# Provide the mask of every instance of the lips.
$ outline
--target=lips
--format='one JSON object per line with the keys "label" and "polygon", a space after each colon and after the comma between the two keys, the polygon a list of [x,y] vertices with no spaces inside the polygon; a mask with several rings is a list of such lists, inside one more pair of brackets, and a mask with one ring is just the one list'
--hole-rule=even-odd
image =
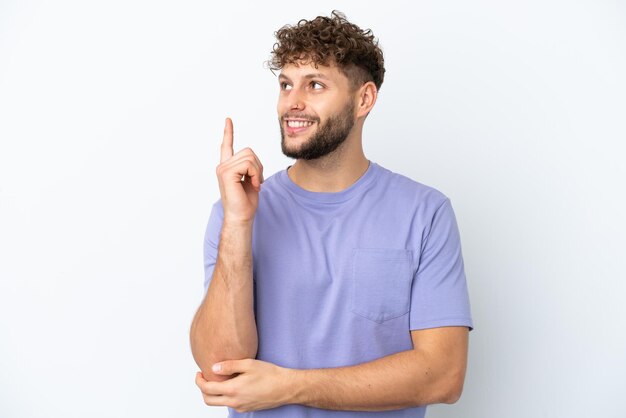
{"label": "lips", "polygon": [[301,119],[286,119],[285,122],[285,128],[287,133],[291,135],[302,133],[306,131],[316,123],[313,121]]}

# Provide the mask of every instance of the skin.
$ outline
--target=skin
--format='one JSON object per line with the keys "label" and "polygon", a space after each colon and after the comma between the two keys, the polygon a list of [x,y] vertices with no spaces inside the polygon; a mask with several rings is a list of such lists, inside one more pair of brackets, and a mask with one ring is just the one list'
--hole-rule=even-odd
{"label": "skin", "polygon": [[228,380],[226,377],[212,373],[211,366],[214,362],[230,359],[256,358],[258,339],[253,307],[252,250],[252,235],[253,217],[258,205],[259,192],[263,177],[263,166],[251,149],[247,148],[234,153],[233,148],[233,127],[231,119],[227,119],[220,154],[220,163],[216,169],[224,211],[224,216],[214,274],[204,299],[197,311],[192,322],[190,333],[190,342],[192,354],[205,378],[216,381]]}
{"label": "skin", "polygon": [[[201,304],[192,326],[192,351],[201,371],[196,374],[196,382],[207,405],[232,407],[239,412],[267,409],[289,404],[300,404],[319,408],[339,410],[378,411],[404,408],[436,403],[453,403],[460,398],[466,369],[469,330],[465,327],[445,327],[410,331],[414,349],[348,367],[317,369],[292,369],[255,359],[258,341],[251,304],[251,227],[258,202],[258,194],[263,180],[262,165],[252,150],[247,148],[234,154],[232,121],[227,119],[221,150],[221,161],[217,170],[225,216],[214,276],[223,280],[213,280],[207,293],[208,303]],[[346,76],[334,65],[315,67],[307,62],[283,67],[279,80],[280,88],[277,110],[284,134],[282,146],[295,153],[316,139],[316,132],[333,116],[345,113],[351,99],[354,105],[350,112],[355,121],[345,139],[334,151],[315,159],[298,159],[287,172],[292,181],[304,189],[319,192],[338,192],[352,185],[369,167],[362,148],[362,131],[364,120],[376,102],[377,90],[373,82],[368,82],[357,88],[352,88]],[[295,116],[317,122],[304,132],[288,134],[285,120]],[[221,369],[211,369],[210,364]]]}
{"label": "skin", "polygon": [[300,404],[323,409],[365,411],[384,411],[440,403],[454,403],[460,398],[466,369],[466,356],[468,344],[468,330],[464,327],[442,327],[411,332],[414,348],[354,366],[318,369],[293,369],[281,367],[265,361],[250,359],[225,361],[217,363],[222,369],[218,373],[227,376],[236,375],[229,380],[222,382],[210,382],[204,379],[201,373],[196,373],[196,382],[207,405],[228,406],[239,412],[245,412],[273,408],[288,404]]}
{"label": "skin", "polygon": [[[310,112],[300,110],[300,104],[295,105],[295,110],[287,110],[279,119],[281,138],[281,147],[284,154],[291,158],[309,161],[319,159],[333,152],[342,145],[347,138],[354,125],[354,100],[347,100],[338,113],[331,115],[323,120]],[[291,146],[289,139],[296,137],[302,137],[308,132],[294,132],[286,126],[288,120],[304,121],[313,125],[304,129],[312,130],[306,140],[299,142],[298,146]],[[311,79],[306,87],[311,93],[319,95],[329,90],[327,86],[331,84],[330,80],[323,80],[325,84]],[[286,94],[294,88],[293,82],[282,73],[279,77],[280,82],[281,94]]]}
{"label": "skin", "polygon": [[[286,65],[279,76],[279,82],[288,84],[288,90],[281,85],[277,107],[278,115],[303,114],[324,121],[333,116],[342,113],[349,99],[355,104],[353,114],[354,124],[343,143],[333,152],[323,157],[312,160],[299,159],[288,170],[289,177],[301,187],[307,190],[319,192],[338,192],[350,186],[367,170],[368,162],[362,150],[362,131],[365,118],[374,105],[377,97],[377,90],[373,82],[369,82],[356,89],[352,89],[349,80],[337,67],[319,65],[317,69],[312,64],[301,63],[301,65]],[[285,135],[284,146],[291,149],[296,149],[314,136],[316,130],[321,128],[318,122],[303,134]],[[317,73],[321,76],[314,77]],[[283,130],[287,129],[283,124]]]}

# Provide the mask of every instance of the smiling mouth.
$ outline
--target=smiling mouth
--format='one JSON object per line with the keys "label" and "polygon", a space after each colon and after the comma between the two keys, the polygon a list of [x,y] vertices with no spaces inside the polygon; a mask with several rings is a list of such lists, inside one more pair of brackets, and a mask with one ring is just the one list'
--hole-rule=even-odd
{"label": "smiling mouth", "polygon": [[294,134],[298,133],[303,132],[313,125],[315,123],[314,121],[300,120],[286,120],[286,129],[289,134]]}
{"label": "smiling mouth", "polygon": [[290,120],[287,121],[287,126],[288,126],[292,128],[298,128],[307,127],[313,124],[315,122],[310,121]]}

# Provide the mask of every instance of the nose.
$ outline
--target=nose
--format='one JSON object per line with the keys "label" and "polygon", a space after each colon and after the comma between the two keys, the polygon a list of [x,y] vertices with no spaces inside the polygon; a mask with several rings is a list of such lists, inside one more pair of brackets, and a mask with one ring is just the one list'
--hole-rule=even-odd
{"label": "nose", "polygon": [[290,92],[288,98],[288,104],[289,110],[303,110],[305,105],[304,104],[304,100],[303,102],[302,96],[298,90],[298,89],[293,88]]}

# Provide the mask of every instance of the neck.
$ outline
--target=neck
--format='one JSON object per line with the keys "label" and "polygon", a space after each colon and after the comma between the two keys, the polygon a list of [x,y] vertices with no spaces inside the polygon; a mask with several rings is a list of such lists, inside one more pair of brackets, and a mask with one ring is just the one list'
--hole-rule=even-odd
{"label": "neck", "polygon": [[368,169],[369,163],[362,150],[360,135],[348,139],[329,155],[312,160],[298,160],[289,168],[287,173],[290,179],[301,188],[314,192],[339,192],[354,184]]}

